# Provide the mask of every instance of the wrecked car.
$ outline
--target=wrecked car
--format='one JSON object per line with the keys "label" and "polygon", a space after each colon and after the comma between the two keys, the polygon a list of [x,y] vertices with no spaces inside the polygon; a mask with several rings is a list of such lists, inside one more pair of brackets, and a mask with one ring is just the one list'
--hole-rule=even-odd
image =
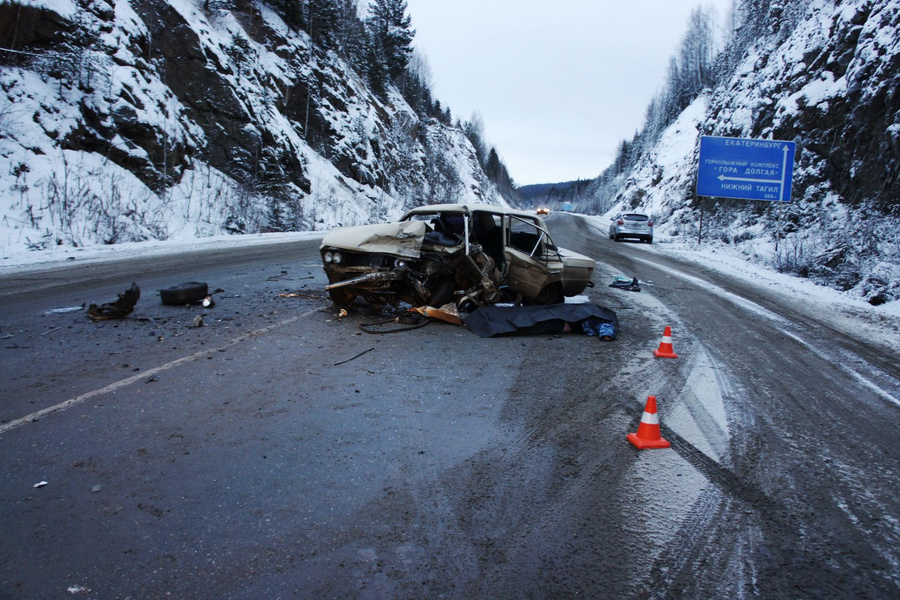
{"label": "wrecked car", "polygon": [[519,302],[527,304],[557,304],[593,285],[591,278],[595,264],[589,257],[557,247],[553,242],[544,221],[532,213],[488,205],[443,204],[419,207],[406,213],[399,222],[333,229],[323,239],[320,250],[329,284],[326,289],[335,305],[348,306],[358,295],[373,303],[397,305],[402,300],[414,306],[442,306],[450,301],[462,306],[466,303],[482,306],[503,302]]}

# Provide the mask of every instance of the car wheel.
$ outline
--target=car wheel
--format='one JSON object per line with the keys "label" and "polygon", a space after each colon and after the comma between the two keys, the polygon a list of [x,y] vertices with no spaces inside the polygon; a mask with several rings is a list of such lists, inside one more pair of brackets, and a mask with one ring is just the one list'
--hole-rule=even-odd
{"label": "car wheel", "polygon": [[344,288],[335,288],[337,289],[328,290],[329,295],[333,303],[338,306],[345,307],[353,303],[357,295]]}
{"label": "car wheel", "polygon": [[525,304],[534,305],[542,305],[559,304],[564,302],[564,297],[560,283],[554,283],[543,288],[535,298],[525,301]]}
{"label": "car wheel", "polygon": [[615,242],[619,242],[620,240],[620,238],[618,234],[614,234],[613,238],[612,238]]}
{"label": "car wheel", "polygon": [[187,282],[164,289],[159,290],[161,302],[168,305],[184,305],[199,301],[208,296],[208,285],[204,282]]}

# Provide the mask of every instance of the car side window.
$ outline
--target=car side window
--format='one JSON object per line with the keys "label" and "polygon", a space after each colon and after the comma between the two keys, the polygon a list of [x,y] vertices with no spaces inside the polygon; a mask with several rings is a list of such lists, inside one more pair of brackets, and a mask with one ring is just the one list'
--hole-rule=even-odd
{"label": "car side window", "polygon": [[536,222],[516,216],[510,218],[509,239],[509,245],[514,248],[531,256],[537,258],[546,258],[548,254],[556,249],[546,232],[539,227]]}

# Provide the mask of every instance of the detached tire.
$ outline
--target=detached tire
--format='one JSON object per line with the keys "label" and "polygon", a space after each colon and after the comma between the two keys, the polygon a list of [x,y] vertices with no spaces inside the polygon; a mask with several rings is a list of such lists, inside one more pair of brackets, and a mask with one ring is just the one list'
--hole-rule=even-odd
{"label": "detached tire", "polygon": [[208,285],[204,282],[187,282],[164,289],[159,291],[161,302],[167,305],[184,305],[199,301],[208,296]]}

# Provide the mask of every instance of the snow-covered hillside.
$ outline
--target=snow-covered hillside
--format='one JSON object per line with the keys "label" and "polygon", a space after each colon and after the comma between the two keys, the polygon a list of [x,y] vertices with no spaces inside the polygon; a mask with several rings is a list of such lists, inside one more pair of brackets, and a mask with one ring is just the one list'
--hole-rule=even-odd
{"label": "snow-covered hillside", "polygon": [[228,232],[311,230],[396,218],[407,207],[433,201],[505,202],[484,175],[471,144],[459,129],[417,116],[393,86],[379,99],[336,52],[320,50],[305,33],[290,29],[266,2],[192,0],[18,0],[0,4],[0,255],[26,250],[48,250],[141,240],[185,239]]}
{"label": "snow-covered hillside", "polygon": [[[702,215],[704,246],[712,245],[784,272],[796,274],[878,303],[900,298],[900,215],[898,205],[900,156],[900,3],[895,0],[810,0],[794,27],[788,32],[773,11],[768,33],[746,50],[730,77],[696,99],[627,173],[600,183],[595,193],[601,198],[600,207],[611,213],[622,208],[646,210],[655,216],[659,240],[697,245]],[[781,205],[767,202],[703,198],[694,196],[700,135],[725,136],[796,141],[798,149],[792,202]],[[785,7],[788,2],[771,2],[772,10]]]}

